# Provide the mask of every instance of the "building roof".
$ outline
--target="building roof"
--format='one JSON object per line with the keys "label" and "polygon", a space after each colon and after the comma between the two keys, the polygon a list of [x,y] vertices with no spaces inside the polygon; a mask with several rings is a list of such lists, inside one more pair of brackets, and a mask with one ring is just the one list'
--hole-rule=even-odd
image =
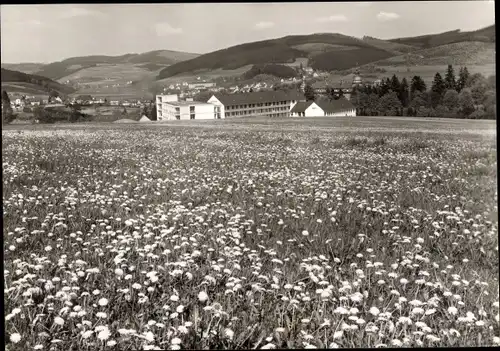
{"label": "building roof", "polygon": [[302,113],[315,101],[307,101],[305,102],[299,102],[294,105],[290,112],[295,113]]}
{"label": "building roof", "polygon": [[206,105],[210,104],[206,102],[192,101],[166,101],[165,104],[169,104],[173,106],[185,106],[202,105]]}
{"label": "building roof", "polygon": [[348,100],[344,98],[328,101],[319,101],[315,103],[325,112],[329,113],[333,113],[348,110],[355,109],[355,106]]}
{"label": "building roof", "polygon": [[280,90],[276,91],[261,91],[248,93],[238,94],[214,94],[217,99],[225,106],[246,104],[274,102],[294,100],[305,100],[304,95],[294,91],[287,92]]}

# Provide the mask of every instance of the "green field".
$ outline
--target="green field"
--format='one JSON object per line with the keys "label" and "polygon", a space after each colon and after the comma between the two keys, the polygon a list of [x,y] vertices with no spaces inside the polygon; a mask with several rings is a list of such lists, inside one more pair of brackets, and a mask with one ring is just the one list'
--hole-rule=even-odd
{"label": "green field", "polygon": [[7,350],[50,349],[85,350],[110,349],[202,349],[492,346],[500,344],[496,130],[494,121],[377,117],[265,120],[186,121],[127,125],[95,124],[8,126],[2,130],[4,277],[5,338]]}

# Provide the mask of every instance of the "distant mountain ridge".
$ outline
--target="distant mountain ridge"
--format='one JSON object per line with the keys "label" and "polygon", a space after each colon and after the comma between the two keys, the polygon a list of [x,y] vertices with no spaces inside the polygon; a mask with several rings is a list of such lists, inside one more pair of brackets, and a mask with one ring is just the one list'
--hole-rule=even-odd
{"label": "distant mountain ridge", "polygon": [[96,55],[73,57],[57,62],[50,63],[45,65],[41,64],[37,70],[33,70],[33,64],[2,64],[3,68],[19,69],[28,68],[30,73],[40,75],[54,80],[63,78],[74,73],[84,69],[101,65],[118,65],[122,64],[147,65],[155,64],[159,68],[174,64],[181,61],[191,59],[199,56],[199,54],[166,50],[157,50],[139,54],[132,53],[116,56]]}
{"label": "distant mountain ridge", "polygon": [[220,69],[230,70],[249,65],[274,64],[289,64],[300,58],[307,58],[309,66],[316,70],[325,71],[332,71],[343,70],[389,59],[399,55],[424,49],[434,48],[449,44],[474,42],[495,43],[495,24],[475,31],[463,32],[459,30],[421,36],[386,40],[366,36],[361,39],[337,33],[320,33],[308,35],[296,35],[273,39],[247,43],[234,46],[202,55],[190,60],[186,60],[166,67],[159,72],[157,79],[163,79],[190,73]]}
{"label": "distant mountain ridge", "polygon": [[[295,66],[302,64],[318,71],[338,72],[368,65],[390,66],[423,65],[464,64],[479,65],[495,63],[495,24],[473,31],[454,30],[441,33],[390,39],[381,39],[370,36],[359,38],[337,33],[320,33],[305,35],[292,35],[274,39],[245,43],[204,54],[200,54],[163,50],[157,50],[144,53],[130,53],[117,56],[95,55],[69,58],[61,61],[47,64],[35,63],[2,64],[2,68],[43,76],[61,82],[69,81],[87,85],[87,89],[102,89],[102,86],[124,86],[130,83],[152,82],[154,80],[190,80],[205,74],[211,77],[242,75],[247,71],[249,76],[259,73],[260,67]],[[276,73],[275,77],[290,75],[285,67],[280,67],[279,70],[271,69]]]}
{"label": "distant mountain ridge", "polygon": [[493,25],[473,31],[467,31],[463,32],[458,29],[441,33],[410,37],[391,39],[386,41],[401,44],[415,46],[421,48],[429,48],[449,44],[468,41],[487,42],[494,43],[496,38],[495,29],[495,23]]}
{"label": "distant mountain ridge", "polygon": [[[179,74],[204,69],[210,70],[219,69],[233,69],[252,64],[292,63],[299,58],[307,58],[311,60],[311,67],[324,70],[345,69],[346,61],[351,60],[353,55],[357,57],[360,64],[389,57],[393,54],[357,38],[336,33],[320,33],[322,34],[300,35],[288,36],[276,39],[266,40],[242,44],[205,54],[192,59],[174,64],[160,71],[158,79],[167,78]],[[342,58],[326,64],[325,62],[337,56]],[[354,53],[346,54],[351,50],[358,50]]]}

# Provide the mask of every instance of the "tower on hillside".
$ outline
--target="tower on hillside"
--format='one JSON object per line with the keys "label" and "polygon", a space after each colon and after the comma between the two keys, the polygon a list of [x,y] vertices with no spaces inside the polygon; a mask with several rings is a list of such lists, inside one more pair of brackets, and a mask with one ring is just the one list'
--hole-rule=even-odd
{"label": "tower on hillside", "polygon": [[360,75],[359,70],[356,70],[355,74],[353,78],[352,85],[353,87],[357,86],[361,86],[362,84],[362,79]]}

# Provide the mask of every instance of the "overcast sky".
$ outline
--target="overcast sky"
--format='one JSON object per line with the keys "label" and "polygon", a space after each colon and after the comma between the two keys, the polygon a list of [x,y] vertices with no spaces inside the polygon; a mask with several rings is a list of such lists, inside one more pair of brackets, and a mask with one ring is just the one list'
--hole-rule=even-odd
{"label": "overcast sky", "polygon": [[242,43],[280,37],[292,34],[303,34],[335,32],[358,37],[367,35],[386,39],[435,33],[454,29],[473,30],[494,24],[494,1],[454,1],[432,2],[409,2],[333,3],[287,3],[225,4],[221,3],[147,4],[1,5],[1,58],[3,63],[32,62],[52,62],[75,56],[94,55],[117,55],[163,49],[201,53],[205,53]]}

